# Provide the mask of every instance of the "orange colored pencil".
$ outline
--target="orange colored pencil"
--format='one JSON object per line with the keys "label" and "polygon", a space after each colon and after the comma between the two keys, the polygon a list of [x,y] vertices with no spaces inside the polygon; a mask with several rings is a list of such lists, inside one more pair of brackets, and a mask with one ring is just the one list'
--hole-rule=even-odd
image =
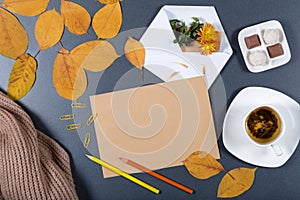
{"label": "orange colored pencil", "polygon": [[170,179],[149,169],[135,162],[125,158],[120,158],[122,157],[118,158],[123,162],[136,168],[142,171],[147,173],[152,176],[157,178],[167,183],[184,191],[190,194],[193,194],[194,192],[193,190],[185,186]]}

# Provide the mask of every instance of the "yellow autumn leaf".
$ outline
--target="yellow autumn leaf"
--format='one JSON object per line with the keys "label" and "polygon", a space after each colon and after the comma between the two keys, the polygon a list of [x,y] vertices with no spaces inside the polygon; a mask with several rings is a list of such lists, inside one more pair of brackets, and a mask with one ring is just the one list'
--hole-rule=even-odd
{"label": "yellow autumn leaf", "polygon": [[105,4],[111,4],[116,3],[122,1],[120,0],[98,0],[100,3]]}
{"label": "yellow autumn leaf", "polygon": [[85,8],[78,4],[70,1],[65,0],[61,0],[61,4],[60,8],[63,19],[64,17],[64,22],[66,26],[71,33],[80,35],[82,34],[86,34],[91,23],[91,17],[87,10]]}
{"label": "yellow autumn leaf", "polygon": [[92,41],[86,42],[79,45],[72,50],[71,50],[70,54],[74,61],[80,66],[91,71],[97,72],[99,70],[93,66],[88,66],[82,65],[83,62],[93,49],[103,41],[99,40],[94,40]]}
{"label": "yellow autumn leaf", "polygon": [[223,177],[219,185],[218,190],[218,195],[216,195],[220,198],[230,198],[235,197],[240,195],[246,191],[249,190],[253,183],[255,178],[255,172],[258,168],[249,169],[251,168],[238,168],[230,171]]}
{"label": "yellow autumn leaf", "polygon": [[183,162],[190,174],[196,178],[201,179],[207,179],[225,170],[221,164],[213,157],[209,154],[205,152],[199,151],[193,153],[184,161]]}
{"label": "yellow autumn leaf", "polygon": [[36,60],[31,55],[27,54],[24,54],[19,57],[16,60],[9,77],[7,93],[10,98],[14,100],[16,100],[20,99],[26,95],[30,90],[32,87],[35,81],[37,64]]}
{"label": "yellow autumn leaf", "polygon": [[138,41],[130,37],[129,38],[126,43],[124,48],[124,52],[127,59],[130,63],[141,70],[143,68],[145,60],[145,49],[142,44]]}
{"label": "yellow autumn leaf", "polygon": [[52,76],[53,83],[56,90],[59,95],[64,98],[70,100],[75,100],[79,98],[85,92],[87,85],[87,78],[85,73],[83,69],[74,61],[70,55],[70,51],[66,49],[62,48],[58,53],[54,62],[54,64]]}
{"label": "yellow autumn leaf", "polygon": [[10,11],[23,16],[35,16],[41,13],[46,10],[47,7],[50,0],[3,0],[2,5],[2,6],[6,8]]}
{"label": "yellow autumn leaf", "polygon": [[116,36],[120,30],[122,23],[122,12],[121,7],[119,2],[112,4],[108,4],[101,8],[94,16],[94,17],[92,21],[92,26],[94,30],[98,37],[99,38],[112,38]]}
{"label": "yellow autumn leaf", "polygon": [[87,86],[87,79],[86,74],[83,68],[79,68],[77,75],[75,79],[73,89],[72,100],[76,100],[83,95],[83,94],[86,90]]}
{"label": "yellow autumn leaf", "polygon": [[107,41],[102,41],[93,49],[83,62],[81,66],[85,67],[87,69],[92,71],[97,72],[104,70],[111,66],[115,60],[119,57],[116,52],[113,46]]}
{"label": "yellow autumn leaf", "polygon": [[37,42],[39,45],[41,50],[44,50],[49,48],[53,46],[60,41],[61,38],[64,30],[64,26],[63,19],[59,13],[54,9],[52,9],[52,10],[44,12],[44,13],[40,15],[36,22],[35,29],[34,31]]}
{"label": "yellow autumn leaf", "polygon": [[24,28],[15,16],[9,12],[2,8],[0,8],[0,54],[10,58],[15,59],[19,56],[25,53],[26,50],[28,46],[28,36]]}

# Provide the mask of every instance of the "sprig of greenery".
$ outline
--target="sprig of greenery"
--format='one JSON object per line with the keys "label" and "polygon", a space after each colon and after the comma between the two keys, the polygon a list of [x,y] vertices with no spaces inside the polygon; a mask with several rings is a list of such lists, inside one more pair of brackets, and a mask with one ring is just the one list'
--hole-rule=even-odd
{"label": "sprig of greenery", "polygon": [[172,42],[177,43],[182,47],[183,46],[188,46],[192,41],[197,40],[198,36],[198,33],[203,25],[203,23],[200,23],[199,19],[196,17],[192,17],[193,21],[194,20],[190,25],[189,28],[186,24],[186,23],[177,19],[170,20],[170,24],[172,29],[174,32],[176,39]]}

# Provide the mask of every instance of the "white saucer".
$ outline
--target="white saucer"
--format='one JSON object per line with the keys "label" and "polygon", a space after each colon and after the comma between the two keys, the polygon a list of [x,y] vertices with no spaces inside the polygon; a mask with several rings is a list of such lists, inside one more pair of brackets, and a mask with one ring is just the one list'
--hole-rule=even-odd
{"label": "white saucer", "polygon": [[[248,163],[259,166],[268,167],[278,167],[284,165],[291,156],[295,150],[298,144],[300,136],[300,105],[294,100],[282,93],[268,88],[256,87],[248,87],[239,92],[231,104],[225,117],[223,128],[223,141],[224,145],[228,151],[238,158]],[[284,134],[276,144],[278,144],[283,152],[282,156],[277,156],[271,146],[267,147],[258,147],[249,139],[245,132],[244,123],[245,116],[249,114],[254,108],[266,105],[274,107],[282,116],[286,126]]]}

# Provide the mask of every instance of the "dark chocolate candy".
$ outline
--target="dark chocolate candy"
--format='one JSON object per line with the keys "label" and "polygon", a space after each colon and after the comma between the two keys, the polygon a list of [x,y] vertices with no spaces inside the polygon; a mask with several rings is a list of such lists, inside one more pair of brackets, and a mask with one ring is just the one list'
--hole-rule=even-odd
{"label": "dark chocolate candy", "polygon": [[280,56],[284,54],[283,48],[282,48],[281,44],[277,43],[279,44],[271,45],[273,46],[268,46],[267,48],[270,58],[272,58]]}
{"label": "dark chocolate candy", "polygon": [[252,49],[253,48],[261,45],[261,44],[258,34],[253,34],[255,35],[249,36],[244,38],[246,45],[248,49]]}

